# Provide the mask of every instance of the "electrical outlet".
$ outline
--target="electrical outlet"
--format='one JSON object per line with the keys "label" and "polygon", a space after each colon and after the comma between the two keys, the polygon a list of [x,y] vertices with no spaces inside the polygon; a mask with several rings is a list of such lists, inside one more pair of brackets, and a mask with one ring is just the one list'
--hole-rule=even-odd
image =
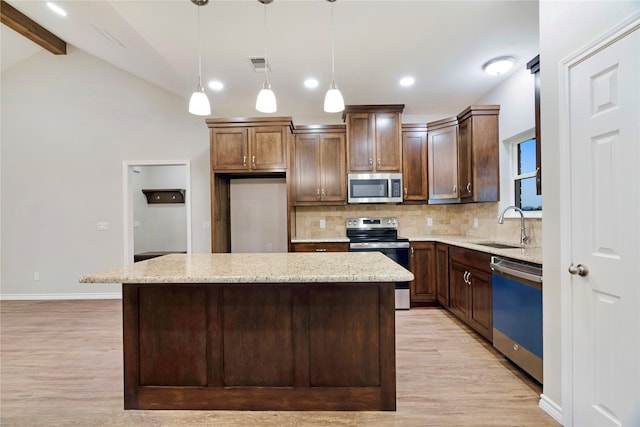
{"label": "electrical outlet", "polygon": [[139,220],[134,220],[133,226],[135,227],[133,228],[138,228],[142,225],[141,224]]}
{"label": "electrical outlet", "polygon": [[202,224],[202,229],[205,230],[209,230],[211,227],[211,221],[203,221]]}
{"label": "electrical outlet", "polygon": [[274,252],[273,251],[273,247],[272,243],[268,243],[266,249],[268,253]]}
{"label": "electrical outlet", "polygon": [[38,281],[40,280],[40,276],[39,272],[34,272],[33,275],[33,279],[34,281]]}
{"label": "electrical outlet", "polygon": [[98,222],[97,225],[97,230],[101,231],[105,231],[109,230],[109,223],[107,222]]}
{"label": "electrical outlet", "polygon": [[433,226],[433,219],[431,217],[427,217],[427,226]]}
{"label": "electrical outlet", "polygon": [[478,227],[478,218],[474,218],[473,221],[473,227],[476,228]]}
{"label": "electrical outlet", "polygon": [[322,229],[326,228],[326,221],[323,219],[321,219],[320,222],[320,228]]}

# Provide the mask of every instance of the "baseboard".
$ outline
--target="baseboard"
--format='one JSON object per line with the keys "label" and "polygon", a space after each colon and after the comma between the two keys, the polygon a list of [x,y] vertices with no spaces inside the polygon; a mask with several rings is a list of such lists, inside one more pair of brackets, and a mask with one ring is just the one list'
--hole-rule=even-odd
{"label": "baseboard", "polygon": [[555,420],[562,425],[562,408],[550,399],[543,394],[540,395],[539,407],[543,410]]}
{"label": "baseboard", "polygon": [[78,300],[101,299],[121,299],[122,295],[121,292],[112,292],[108,293],[66,293],[44,294],[0,294],[0,300]]}

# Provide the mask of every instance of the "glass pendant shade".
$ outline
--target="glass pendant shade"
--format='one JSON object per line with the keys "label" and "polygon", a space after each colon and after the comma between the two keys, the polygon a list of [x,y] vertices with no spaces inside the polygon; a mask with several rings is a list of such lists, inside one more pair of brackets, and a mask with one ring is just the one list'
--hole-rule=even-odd
{"label": "glass pendant shade", "polygon": [[343,97],[341,93],[336,86],[335,81],[332,81],[331,85],[325,96],[324,105],[324,111],[328,113],[334,113],[343,111],[345,108]]}
{"label": "glass pendant shade", "polygon": [[267,81],[259,93],[256,102],[256,108],[259,112],[266,113],[273,113],[277,111],[277,105],[275,95]]}
{"label": "glass pendant shade", "polygon": [[190,99],[189,106],[189,112],[192,114],[202,116],[207,116],[211,114],[211,110],[209,100],[202,87],[199,87],[198,90],[193,93]]}

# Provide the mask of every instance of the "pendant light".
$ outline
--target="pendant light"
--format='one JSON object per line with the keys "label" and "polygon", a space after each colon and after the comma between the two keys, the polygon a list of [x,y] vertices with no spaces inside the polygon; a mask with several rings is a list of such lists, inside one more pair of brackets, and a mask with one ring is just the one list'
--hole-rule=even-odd
{"label": "pendant light", "polygon": [[209,0],[191,0],[194,4],[198,6],[198,56],[199,66],[198,70],[199,80],[197,89],[191,96],[189,104],[189,112],[195,115],[206,116],[211,114],[210,104],[207,96],[204,91],[202,84],[202,59],[201,46],[200,23],[200,6],[206,5]]}
{"label": "pendant light", "polygon": [[331,3],[331,39],[332,61],[332,79],[329,90],[327,91],[324,102],[324,111],[330,113],[342,112],[345,108],[344,101],[341,93],[337,87],[335,81],[335,64],[334,41],[334,20],[333,3],[337,0],[326,0]]}
{"label": "pendant light", "polygon": [[275,96],[268,81],[268,70],[267,47],[267,17],[266,6],[274,0],[257,0],[264,5],[265,50],[264,61],[265,79],[262,88],[259,93],[256,102],[256,108],[259,112],[266,113],[273,113],[277,111],[277,105]]}

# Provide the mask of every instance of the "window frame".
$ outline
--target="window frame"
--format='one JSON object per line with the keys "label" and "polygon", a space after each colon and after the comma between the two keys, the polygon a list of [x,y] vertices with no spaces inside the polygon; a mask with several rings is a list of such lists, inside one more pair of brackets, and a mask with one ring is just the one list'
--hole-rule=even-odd
{"label": "window frame", "polygon": [[[509,157],[509,203],[502,208],[511,205],[515,205],[515,192],[516,180],[520,179],[536,177],[539,170],[522,174],[518,174],[518,145],[531,139],[536,140],[536,146],[539,142],[536,139],[536,129],[534,127],[504,140]],[[542,218],[543,209],[538,211],[523,211],[525,218]],[[519,214],[512,210],[505,212],[505,217],[510,218],[519,218]]]}

